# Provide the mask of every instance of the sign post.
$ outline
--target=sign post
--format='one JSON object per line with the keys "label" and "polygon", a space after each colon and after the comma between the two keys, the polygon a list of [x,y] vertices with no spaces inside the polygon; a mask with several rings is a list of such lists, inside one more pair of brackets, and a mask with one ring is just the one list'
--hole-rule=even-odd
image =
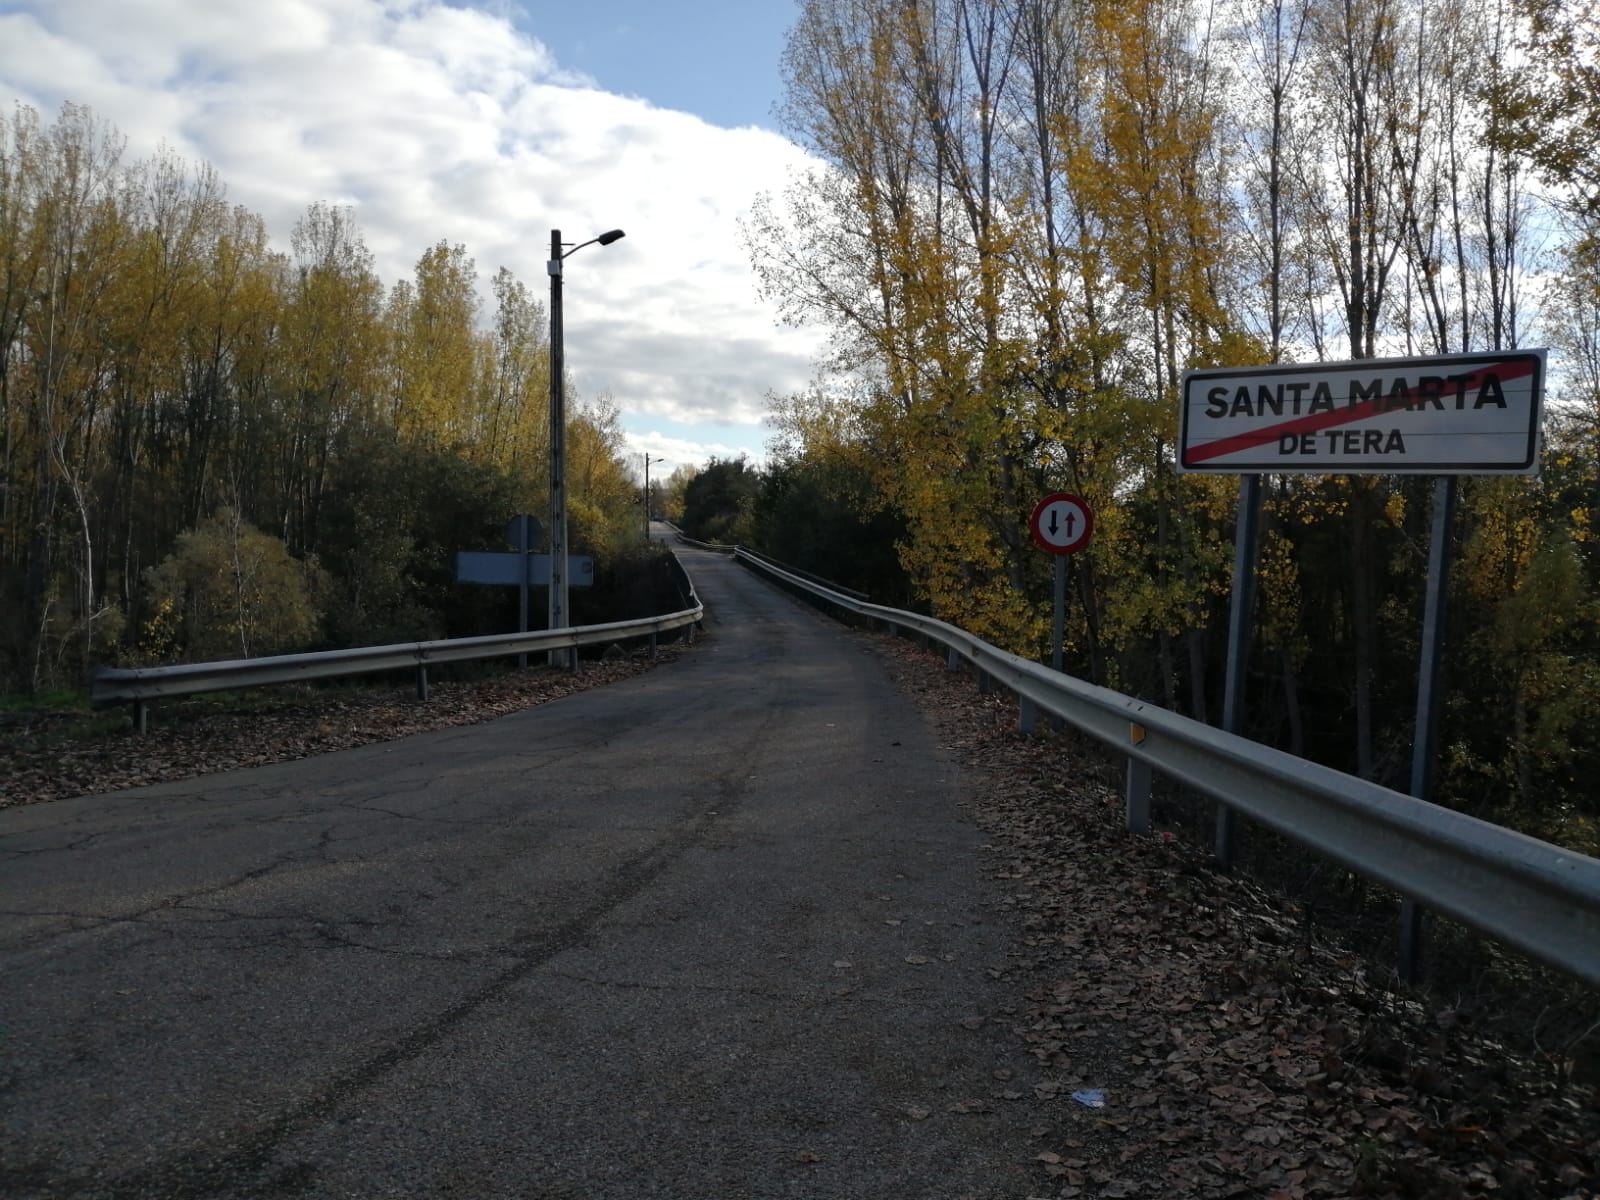
{"label": "sign post", "polygon": [[[542,534],[542,527],[537,518],[529,514],[521,514],[509,520],[505,533],[507,543],[513,546],[519,555],[526,555],[537,543]],[[525,576],[519,584],[518,632],[526,632],[528,628],[529,585]],[[518,669],[526,669],[527,657],[525,653],[518,656]]]}
{"label": "sign post", "polygon": [[[1241,477],[1236,523],[1234,581],[1231,594],[1223,706],[1223,728],[1229,733],[1242,734],[1244,726],[1244,693],[1249,653],[1250,629],[1255,589],[1258,533],[1261,503],[1261,475],[1249,474]],[[1237,820],[1235,810],[1226,804],[1218,804],[1214,837],[1214,857],[1220,869],[1231,870],[1235,856]]]}
{"label": "sign post", "polygon": [[1054,493],[1043,498],[1035,507],[1030,517],[1029,526],[1032,539],[1041,549],[1056,556],[1055,564],[1052,639],[1052,668],[1061,672],[1064,668],[1065,607],[1067,587],[1067,558],[1088,546],[1093,532],[1093,512],[1085,501],[1071,493]]}
{"label": "sign post", "polygon": [[[1183,375],[1179,471],[1244,473],[1423,474],[1436,476],[1410,792],[1419,799],[1431,800],[1435,761],[1451,529],[1461,474],[1537,475],[1545,350],[1518,350],[1413,358],[1192,370]],[[1223,724],[1231,732],[1241,732],[1249,601],[1252,593],[1255,532],[1257,495],[1242,485]],[[1420,974],[1421,910],[1407,898],[1402,903],[1399,969],[1408,981]],[[1216,851],[1219,862],[1226,867],[1233,857],[1233,811],[1219,805]]]}

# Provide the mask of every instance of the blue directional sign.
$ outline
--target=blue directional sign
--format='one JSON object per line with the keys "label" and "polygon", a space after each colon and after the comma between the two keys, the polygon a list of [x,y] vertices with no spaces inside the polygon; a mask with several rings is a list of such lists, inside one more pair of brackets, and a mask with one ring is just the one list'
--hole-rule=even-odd
{"label": "blue directional sign", "polygon": [[[509,552],[481,552],[465,551],[456,553],[455,581],[459,583],[510,586],[549,586],[551,556],[543,553],[526,555]],[[594,562],[591,556],[573,555],[568,558],[570,587],[588,587],[594,584]]]}

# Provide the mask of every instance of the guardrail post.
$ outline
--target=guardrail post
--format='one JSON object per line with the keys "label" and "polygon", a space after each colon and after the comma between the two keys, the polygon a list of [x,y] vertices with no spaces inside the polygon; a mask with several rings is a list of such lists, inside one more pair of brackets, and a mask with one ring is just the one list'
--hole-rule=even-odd
{"label": "guardrail post", "polygon": [[656,631],[652,630],[649,636],[650,657],[652,661],[656,660],[658,653],[658,635]]}
{"label": "guardrail post", "polygon": [[947,658],[947,670],[950,672],[960,672],[962,661],[960,656],[955,648],[951,647],[948,651]]}
{"label": "guardrail post", "polygon": [[989,673],[978,667],[976,671],[977,690],[980,695],[988,695],[992,690],[992,681]]}
{"label": "guardrail post", "polygon": [[1150,813],[1152,782],[1152,771],[1149,764],[1131,755],[1127,760],[1125,775],[1125,824],[1128,832],[1138,834],[1148,834],[1151,829]]}
{"label": "guardrail post", "polygon": [[425,663],[418,663],[416,670],[416,692],[418,701],[427,701],[429,697],[429,684],[427,672],[427,667]]}
{"label": "guardrail post", "polygon": [[149,703],[143,699],[136,699],[133,703],[132,719],[133,731],[139,735],[145,735],[148,730]]}
{"label": "guardrail post", "polygon": [[1021,696],[1019,700],[1018,731],[1025,734],[1033,733],[1036,729],[1038,716],[1038,706],[1026,696]]}
{"label": "guardrail post", "polygon": [[1237,814],[1231,806],[1219,801],[1215,807],[1213,860],[1216,868],[1224,872],[1231,871],[1235,864],[1237,841]]}
{"label": "guardrail post", "polygon": [[[1152,780],[1152,771],[1150,765],[1142,760],[1130,755],[1127,760],[1125,775],[1125,823],[1128,833],[1145,834],[1150,832],[1150,811]],[[1146,741],[1147,733],[1145,727],[1137,723],[1130,723],[1128,733],[1130,744],[1139,745]]]}
{"label": "guardrail post", "polygon": [[1398,937],[1398,972],[1403,982],[1413,984],[1421,980],[1424,936],[1424,908],[1410,897],[1404,897],[1401,902]]}

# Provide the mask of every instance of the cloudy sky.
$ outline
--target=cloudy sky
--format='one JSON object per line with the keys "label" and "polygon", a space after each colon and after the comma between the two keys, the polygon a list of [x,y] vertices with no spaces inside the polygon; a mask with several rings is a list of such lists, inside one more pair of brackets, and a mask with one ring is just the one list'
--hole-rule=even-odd
{"label": "cloudy sky", "polygon": [[774,130],[783,37],[796,12],[790,0],[338,0],[0,0],[0,103],[22,102],[52,119],[64,101],[86,104],[126,136],[130,160],[166,144],[184,157],[216,165],[233,200],[262,215],[281,250],[298,216],[315,200],[352,205],[386,284],[410,273],[421,252],[441,239],[466,245],[485,281],[503,264],[543,293],[551,229],[573,243],[619,226],[628,236],[609,247],[589,246],[566,263],[564,300],[567,365],[584,396],[609,395],[621,409],[631,449],[667,459],[656,471],[765,447],[765,396],[803,387],[818,343],[813,335],[780,329],[758,296],[736,225],[755,193],[779,188],[802,155]]}

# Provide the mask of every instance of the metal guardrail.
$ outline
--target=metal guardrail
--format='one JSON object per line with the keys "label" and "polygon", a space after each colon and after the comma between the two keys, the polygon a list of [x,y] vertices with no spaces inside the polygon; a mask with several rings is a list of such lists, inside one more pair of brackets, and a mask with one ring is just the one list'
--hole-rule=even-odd
{"label": "metal guardrail", "polygon": [[830,591],[864,602],[870,599],[868,593],[847,587],[816,574],[782,562],[762,553],[740,545],[736,552],[747,557],[761,560],[765,565],[782,570],[805,579]]}
{"label": "metal guardrail", "polygon": [[761,561],[766,565],[805,579],[830,592],[835,592],[859,601],[867,601],[871,598],[867,592],[850,588],[816,574],[776,559],[745,546],[703,542],[691,537],[669,522],[665,522],[672,528],[679,542],[701,550],[732,555],[736,553]]}
{"label": "metal guardrail", "polygon": [[708,543],[694,539],[675,526],[671,526],[679,542],[701,550],[732,555],[740,547],[718,543]]}
{"label": "metal guardrail", "polygon": [[1002,650],[935,618],[867,603],[824,587],[736,547],[737,560],[850,612],[897,629],[908,629],[948,648],[952,667],[963,660],[1020,697],[1022,727],[1031,728],[1039,712],[1050,713],[1126,757],[1125,818],[1131,832],[1147,832],[1153,771],[1204,794],[1398,892],[1595,986],[1600,988],[1600,861],[1291,755],[1052,670]]}
{"label": "metal guardrail", "polygon": [[659,634],[688,626],[691,630],[703,620],[704,611],[687,574],[689,608],[662,616],[563,629],[355,648],[331,651],[149,668],[100,669],[91,680],[91,700],[96,705],[121,702],[134,704],[134,726],[139,733],[146,731],[149,703],[155,699],[250,687],[273,686],[313,679],[359,675],[397,669],[415,669],[419,699],[428,699],[428,666],[545,651],[574,650],[579,647],[648,636],[653,650]]}

